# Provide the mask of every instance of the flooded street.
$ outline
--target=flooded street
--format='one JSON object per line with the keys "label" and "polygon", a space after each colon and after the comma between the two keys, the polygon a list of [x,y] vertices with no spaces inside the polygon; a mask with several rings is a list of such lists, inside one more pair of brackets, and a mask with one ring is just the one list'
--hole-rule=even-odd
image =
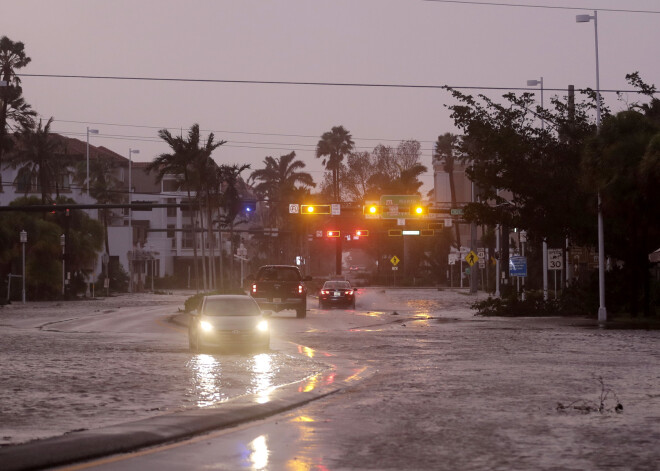
{"label": "flooded street", "polygon": [[302,355],[293,355],[274,349],[266,353],[250,351],[221,354],[193,354],[189,351],[186,328],[168,321],[187,296],[132,295],[104,300],[67,303],[40,303],[10,306],[0,310],[2,329],[0,336],[0,405],[0,444],[14,444],[83,429],[91,429],[189,408],[215,405],[239,395],[254,393],[266,395],[277,385],[289,383],[326,369],[326,365]]}
{"label": "flooded street", "polygon": [[[468,307],[475,298],[451,291],[361,288],[356,310],[309,310],[307,319],[295,319],[293,312],[272,317],[274,331],[271,352],[236,354],[190,354],[184,328],[162,321],[167,306],[135,306],[116,322],[102,321],[102,316],[83,320],[68,320],[36,329],[16,309],[12,328],[3,327],[2,372],[3,433],[6,444],[36,433],[34,423],[49,434],[84,427],[93,427],[186,408],[218,404],[235,395],[254,393],[264,399],[279,385],[308,378],[298,389],[314,388],[315,375],[340,359],[365,366],[371,373],[351,387],[288,412],[165,447],[91,465],[99,469],[248,469],[335,470],[358,469],[559,469],[584,470],[615,469],[655,470],[660,459],[660,331],[604,330],[585,319],[547,318],[479,318]],[[140,332],[122,333],[122,324]]]}

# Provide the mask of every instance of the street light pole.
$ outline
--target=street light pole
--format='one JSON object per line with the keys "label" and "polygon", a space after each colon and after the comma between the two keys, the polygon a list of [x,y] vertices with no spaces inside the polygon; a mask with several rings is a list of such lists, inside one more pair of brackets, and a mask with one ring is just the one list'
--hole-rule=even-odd
{"label": "street light pole", "polygon": [[26,302],[26,291],[25,287],[26,283],[26,279],[25,256],[25,247],[27,240],[27,233],[24,229],[20,233],[20,241],[22,245],[22,303],[25,304]]}
{"label": "street light pole", "polygon": [[[599,298],[598,321],[602,323],[607,320],[607,313],[605,305],[605,270],[604,247],[604,229],[601,194],[599,189],[597,199],[598,227],[598,248]],[[597,123],[597,133],[600,134],[601,122],[601,101],[599,77],[599,61],[598,38],[597,15],[597,10],[594,10],[594,15],[576,15],[576,22],[583,23],[594,20],[595,42],[596,75]]]}
{"label": "street light pole", "polygon": [[86,128],[87,132],[86,155],[86,185],[87,197],[90,193],[90,176],[89,153],[89,134],[97,134],[100,132],[96,129],[91,129],[88,127]]}
{"label": "street light pole", "polygon": [[[129,148],[128,186],[129,196],[129,204],[132,204],[132,154],[139,154],[139,149],[133,149]],[[133,242],[132,219],[132,208],[129,207],[129,251],[133,251]],[[129,293],[133,293],[133,261],[134,257],[129,257]]]}
{"label": "street light pole", "polygon": [[[542,254],[543,276],[543,296],[544,300],[548,301],[548,253],[547,238],[544,236],[542,244]],[[540,80],[527,80],[527,86],[536,86],[540,85],[541,99],[541,109],[544,110],[544,82],[543,77],[540,77]],[[541,116],[542,132],[544,129],[544,120]]]}

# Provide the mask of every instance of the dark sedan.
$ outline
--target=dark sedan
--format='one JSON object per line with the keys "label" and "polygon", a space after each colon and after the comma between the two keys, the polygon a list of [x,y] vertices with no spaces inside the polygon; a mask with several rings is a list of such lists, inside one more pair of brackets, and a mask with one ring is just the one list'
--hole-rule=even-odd
{"label": "dark sedan", "polygon": [[321,289],[319,293],[319,308],[324,308],[327,306],[338,306],[355,308],[356,296],[356,289],[352,287],[348,281],[326,281]]}

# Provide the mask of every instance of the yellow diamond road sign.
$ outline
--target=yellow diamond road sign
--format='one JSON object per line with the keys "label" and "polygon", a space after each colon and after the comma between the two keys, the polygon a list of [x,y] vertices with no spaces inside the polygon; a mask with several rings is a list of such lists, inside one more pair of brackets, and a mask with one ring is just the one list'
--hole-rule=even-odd
{"label": "yellow diamond road sign", "polygon": [[472,250],[466,255],[465,259],[468,264],[469,264],[471,268],[479,259],[478,255],[473,251]]}
{"label": "yellow diamond road sign", "polygon": [[390,260],[394,267],[395,266],[400,262],[400,260],[395,254]]}

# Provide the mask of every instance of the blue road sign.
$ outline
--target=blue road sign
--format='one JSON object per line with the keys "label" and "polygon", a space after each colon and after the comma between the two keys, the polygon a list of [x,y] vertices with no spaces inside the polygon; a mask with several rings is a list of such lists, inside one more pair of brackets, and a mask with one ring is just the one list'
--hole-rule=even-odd
{"label": "blue road sign", "polygon": [[527,258],[523,256],[514,256],[509,258],[509,268],[510,276],[527,276]]}

